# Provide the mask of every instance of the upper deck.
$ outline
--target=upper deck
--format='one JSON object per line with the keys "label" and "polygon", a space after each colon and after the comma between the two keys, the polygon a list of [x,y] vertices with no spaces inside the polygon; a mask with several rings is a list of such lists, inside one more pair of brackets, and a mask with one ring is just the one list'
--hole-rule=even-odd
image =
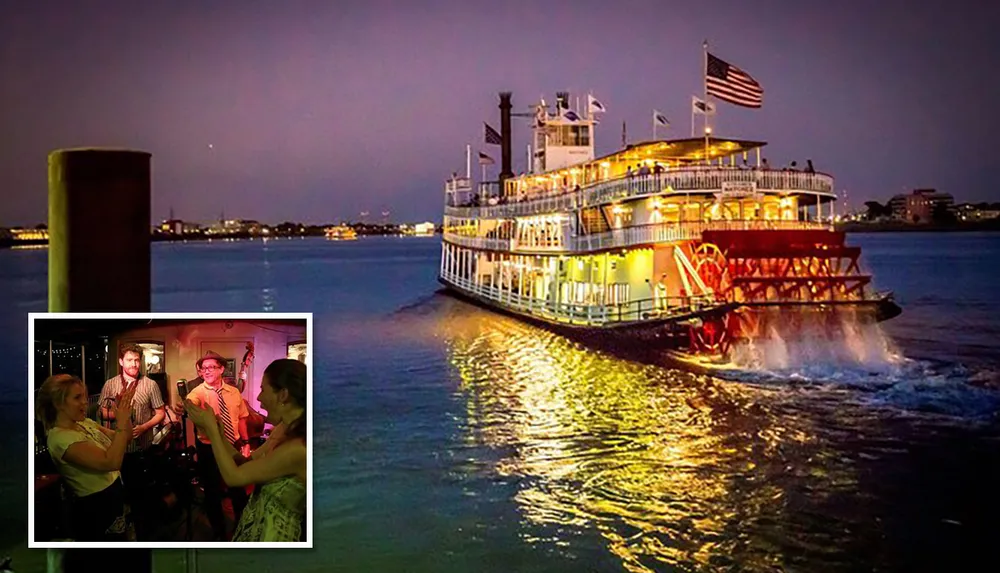
{"label": "upper deck", "polygon": [[836,200],[832,176],[823,173],[743,167],[732,165],[692,165],[639,176],[625,174],[572,185],[554,185],[526,187],[526,178],[518,178],[512,184],[522,190],[515,193],[501,193],[497,183],[480,184],[479,192],[468,201],[445,206],[445,215],[457,217],[495,219],[572,211],[622,200],[663,193],[696,194],[700,195],[754,193],[788,195],[810,195],[823,204]]}

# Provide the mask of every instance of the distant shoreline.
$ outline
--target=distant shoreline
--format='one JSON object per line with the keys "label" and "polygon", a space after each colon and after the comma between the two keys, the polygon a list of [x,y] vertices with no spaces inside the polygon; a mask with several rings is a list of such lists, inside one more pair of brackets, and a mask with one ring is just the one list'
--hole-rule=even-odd
{"label": "distant shoreline", "polygon": [[[298,239],[310,237],[324,238],[326,233],[307,233],[289,235],[239,233],[207,235],[201,234],[191,234],[183,236],[161,235],[151,235],[150,239],[151,243],[166,242],[210,241],[215,240],[221,241],[225,240],[288,239]],[[48,239],[17,240],[7,239],[0,239],[0,248],[5,249],[23,247],[42,247],[48,245]],[[410,235],[397,232],[382,232],[365,230],[369,232],[359,232],[357,237],[372,236],[402,236],[422,237],[426,235]]]}
{"label": "distant shoreline", "polygon": [[932,224],[920,225],[895,222],[889,223],[869,223],[859,222],[843,223],[835,225],[836,230],[851,233],[920,232],[941,232],[945,233],[960,232],[969,232],[1000,231],[1000,219],[993,219],[984,221],[955,224],[944,224],[938,225]]}
{"label": "distant shoreline", "polygon": [[[945,225],[920,225],[901,223],[865,223],[861,222],[843,223],[835,225],[836,230],[854,234],[871,233],[889,233],[898,232],[902,233],[919,232],[947,233],[964,232],[1000,232],[1000,219],[979,222]],[[240,233],[217,235],[191,234],[184,236],[160,235],[151,235],[151,243],[224,240],[289,239],[312,237],[325,237],[323,233],[307,232],[300,234],[264,235],[260,234]],[[23,247],[43,247],[48,245],[48,240],[44,239],[22,240],[0,239],[0,249],[7,249]],[[359,232],[357,237],[372,236],[418,236],[389,232],[365,230],[369,232]]]}

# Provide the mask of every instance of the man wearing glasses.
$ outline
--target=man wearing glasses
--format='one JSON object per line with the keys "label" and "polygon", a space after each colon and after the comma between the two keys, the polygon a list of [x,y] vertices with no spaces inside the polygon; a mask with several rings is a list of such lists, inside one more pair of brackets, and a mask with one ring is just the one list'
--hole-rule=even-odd
{"label": "man wearing glasses", "polygon": [[[188,393],[187,399],[200,406],[205,405],[212,408],[220,422],[223,436],[237,451],[241,450],[248,436],[246,425],[249,411],[240,393],[234,386],[224,383],[225,358],[210,350],[195,364],[203,382]],[[232,503],[235,525],[248,501],[246,488],[226,488],[219,472],[208,436],[198,429],[196,441],[198,474],[205,493],[205,510],[218,540],[228,540],[229,536],[222,508],[223,489],[227,489]]]}

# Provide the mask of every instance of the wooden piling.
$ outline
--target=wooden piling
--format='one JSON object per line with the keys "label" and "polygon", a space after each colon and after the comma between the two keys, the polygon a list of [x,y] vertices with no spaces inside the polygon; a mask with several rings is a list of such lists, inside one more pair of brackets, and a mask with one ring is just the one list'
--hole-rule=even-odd
{"label": "wooden piling", "polygon": [[[49,155],[48,177],[49,181],[49,312],[123,312],[146,313],[151,311],[150,217],[151,213],[151,154],[142,151],[89,148],[58,150]],[[148,549],[49,549],[48,564],[49,573],[75,573],[97,568],[142,573],[152,573],[152,551]]]}
{"label": "wooden piling", "polygon": [[151,307],[150,237],[151,199],[151,154],[140,151],[109,149],[69,149],[53,151],[49,157],[49,312],[149,312]]}

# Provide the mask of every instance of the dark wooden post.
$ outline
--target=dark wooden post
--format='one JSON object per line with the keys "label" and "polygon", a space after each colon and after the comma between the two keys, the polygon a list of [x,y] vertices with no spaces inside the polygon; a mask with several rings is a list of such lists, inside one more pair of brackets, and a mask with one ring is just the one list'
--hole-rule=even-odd
{"label": "dark wooden post", "polygon": [[[73,149],[53,151],[49,157],[49,312],[125,312],[146,313],[151,311],[150,235],[151,193],[151,154],[139,151],[110,149]],[[152,573],[152,552],[148,549],[69,549],[49,551],[49,572],[74,573],[113,564],[116,570],[143,573]]]}
{"label": "dark wooden post", "polygon": [[151,156],[147,152],[107,149],[74,149],[53,151],[49,157],[49,312],[151,312],[150,280]]}

